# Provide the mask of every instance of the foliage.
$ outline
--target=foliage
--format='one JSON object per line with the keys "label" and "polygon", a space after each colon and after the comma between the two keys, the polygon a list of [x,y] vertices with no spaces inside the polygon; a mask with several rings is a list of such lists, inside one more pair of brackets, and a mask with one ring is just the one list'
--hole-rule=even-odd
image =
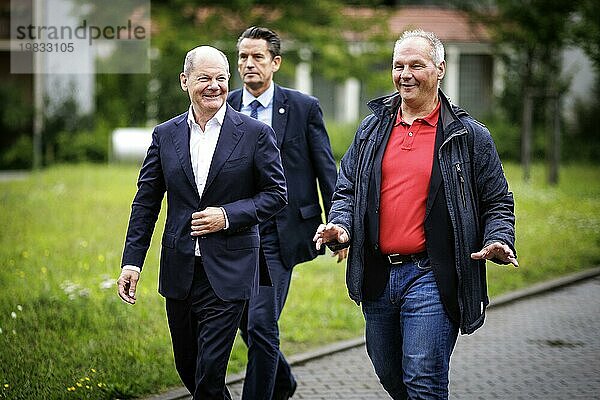
{"label": "foliage", "polygon": [[333,121],[327,121],[326,126],[329,136],[334,157],[338,162],[343,157],[353,140],[359,123],[341,123]]}
{"label": "foliage", "polygon": [[593,61],[598,72],[600,72],[600,20],[598,17],[598,4],[596,0],[577,0],[577,11],[574,17],[571,27],[571,39],[574,44],[582,47]]}
{"label": "foliage", "polygon": [[[164,209],[161,214],[138,289],[138,304],[129,307],[118,300],[115,286],[131,200],[134,194],[137,168],[100,165],[54,166],[20,181],[0,182],[0,218],[3,222],[0,240],[0,399],[101,399],[130,398],[160,391],[181,384],[174,368],[163,300],[156,291],[161,230],[164,224]],[[544,184],[544,168],[534,167],[530,184],[521,182],[516,164],[505,164],[511,188],[515,192],[517,221],[517,249],[521,265],[520,269],[488,265],[491,296],[598,264],[600,260],[600,183],[596,178],[600,172],[599,166],[570,166],[565,168],[560,185],[552,188]],[[359,308],[348,299],[344,285],[345,268],[326,255],[294,269],[289,298],[281,321],[282,346],[289,355],[341,339],[363,335],[363,320]],[[230,364],[230,372],[241,372],[245,365],[245,346],[237,341]]]}
{"label": "foliage", "polygon": [[490,132],[494,140],[498,152],[502,161],[515,161],[519,159],[520,155],[519,151],[520,135],[520,129],[518,125],[506,117],[503,113],[498,111],[481,119],[481,122],[484,123]]}
{"label": "foliage", "polygon": [[32,139],[31,135],[32,127],[32,118],[33,114],[30,106],[31,102],[27,94],[28,92],[27,87],[22,81],[12,78],[0,82],[0,115],[0,148],[0,169],[14,168],[23,169],[31,167],[32,153],[31,147]]}
{"label": "foliage", "polygon": [[600,125],[597,120],[600,115],[600,78],[597,77],[595,87],[590,92],[590,96],[585,99],[578,99],[574,108],[574,119],[570,122],[563,145],[565,158],[574,161],[578,160],[593,163],[597,163],[600,158]]}
{"label": "foliage", "polygon": [[0,169],[29,169],[32,165],[32,149],[33,145],[31,136],[26,134],[17,135],[16,141],[8,148],[1,152],[0,161]]}
{"label": "foliage", "polygon": [[106,128],[105,130],[100,123],[96,129],[88,131],[81,131],[71,132],[63,131],[58,134],[56,138],[56,160],[59,162],[68,162],[72,163],[83,162],[100,162],[107,161],[108,154],[109,132]]}
{"label": "foliage", "polygon": [[[577,0],[568,2],[537,0],[520,1],[516,0],[497,0],[484,3],[470,0],[453,0],[454,5],[468,12],[475,20],[483,23],[488,29],[495,46],[496,52],[505,65],[504,88],[500,101],[500,106],[509,121],[516,121],[520,126],[523,116],[523,100],[528,93],[534,97],[533,106],[534,146],[533,157],[539,159],[541,154],[537,152],[539,144],[548,140],[551,116],[549,105],[553,98],[567,91],[572,77],[561,78],[561,51],[565,46],[573,44],[581,46],[596,63],[596,68],[600,71],[599,65],[600,21],[597,17],[597,3],[590,0]],[[569,158],[577,158],[585,148],[578,149],[569,143],[562,151]],[[597,103],[598,97],[590,96],[591,103]],[[573,128],[561,121],[562,127]],[[579,106],[579,114],[584,111],[584,107]],[[516,153],[517,149],[513,149],[510,153]],[[590,105],[591,110],[598,106]],[[517,154],[511,154],[511,159]]]}
{"label": "foliage", "polygon": [[[234,88],[239,84],[236,68],[237,53],[235,46],[237,39],[244,29],[253,25],[267,26],[279,33],[282,38],[283,63],[277,75],[278,82],[291,82],[294,78],[296,65],[302,61],[311,61],[312,69],[329,80],[340,81],[352,76],[360,77],[373,87],[378,85],[377,80],[369,80],[369,72],[376,65],[389,57],[389,39],[385,21],[387,17],[385,9],[362,15],[352,15],[345,11],[344,3],[338,0],[331,0],[315,2],[306,0],[290,2],[243,0],[219,4],[212,2],[197,2],[193,5],[186,1],[174,0],[170,1],[155,1],[152,5],[154,35],[151,42],[159,54],[152,62],[151,78],[159,89],[151,100],[157,103],[156,119],[160,121],[168,119],[186,109],[189,101],[181,91],[178,82],[178,75],[182,68],[182,62],[187,51],[201,44],[213,45],[225,52],[230,60],[232,76],[229,87]],[[369,41],[369,46],[353,46],[348,44],[359,44]]]}
{"label": "foliage", "polygon": [[497,52],[506,65],[507,75],[504,79],[507,83],[502,105],[507,112],[509,118],[520,121],[522,104],[525,90],[532,90],[536,98],[537,110],[534,114],[539,122],[543,121],[546,97],[561,92],[568,84],[555,78],[560,75],[560,51],[568,40],[568,32],[569,20],[576,10],[577,2],[534,0],[525,1],[513,0],[496,0],[493,5],[482,6],[480,2],[468,0],[459,0],[455,2],[463,9],[469,12],[473,18],[485,24],[490,33]]}
{"label": "foliage", "polygon": [[100,120],[108,127],[145,126],[147,119],[147,111],[150,82],[150,76],[146,74],[98,74],[96,78],[95,104],[98,111],[96,121]]}

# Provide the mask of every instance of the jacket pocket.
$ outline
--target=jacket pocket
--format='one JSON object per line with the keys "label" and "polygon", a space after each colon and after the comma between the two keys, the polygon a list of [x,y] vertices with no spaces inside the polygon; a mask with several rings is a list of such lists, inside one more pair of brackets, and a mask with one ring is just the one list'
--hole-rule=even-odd
{"label": "jacket pocket", "polygon": [[462,203],[463,207],[467,208],[465,181],[462,168],[460,163],[456,163],[455,165],[455,169],[457,173],[459,189],[460,196]]}
{"label": "jacket pocket", "polygon": [[311,204],[313,205],[304,206],[299,208],[299,210],[300,214],[303,219],[309,219],[321,215],[321,209],[319,205],[317,204]]}
{"label": "jacket pocket", "polygon": [[237,250],[254,248],[258,248],[260,245],[260,238],[257,236],[233,236],[227,238],[226,243],[226,248],[229,250]]}
{"label": "jacket pocket", "polygon": [[238,158],[227,160],[224,164],[222,168],[224,170],[225,170],[238,167],[238,166],[246,164],[247,157],[243,156]]}
{"label": "jacket pocket", "polygon": [[175,248],[176,236],[176,235],[165,231],[162,237],[162,246],[170,248]]}

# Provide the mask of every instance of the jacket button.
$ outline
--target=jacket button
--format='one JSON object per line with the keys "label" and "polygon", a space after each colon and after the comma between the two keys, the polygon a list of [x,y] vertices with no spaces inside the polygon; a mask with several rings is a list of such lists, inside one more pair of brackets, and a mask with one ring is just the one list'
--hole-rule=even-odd
{"label": "jacket button", "polygon": [[379,210],[378,206],[376,209],[375,207],[375,213],[378,214]]}
{"label": "jacket button", "polygon": [[379,245],[377,244],[375,244],[374,247],[375,250],[378,250],[379,249]]}

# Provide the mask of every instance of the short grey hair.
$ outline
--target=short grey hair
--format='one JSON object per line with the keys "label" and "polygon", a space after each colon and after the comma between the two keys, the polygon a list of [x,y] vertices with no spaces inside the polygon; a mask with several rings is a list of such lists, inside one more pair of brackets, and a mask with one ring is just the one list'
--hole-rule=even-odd
{"label": "short grey hair", "polygon": [[394,54],[395,54],[400,44],[405,40],[411,38],[422,38],[426,40],[429,44],[431,48],[430,56],[436,67],[440,65],[444,60],[445,53],[443,44],[437,36],[433,32],[429,32],[419,29],[415,30],[411,30],[403,32],[399,38],[395,43],[394,50]]}
{"label": "short grey hair", "polygon": [[226,55],[218,49],[210,46],[199,46],[187,52],[184,62],[183,67],[183,74],[189,77],[189,73],[193,70],[194,66],[194,62],[197,56],[197,54],[201,52],[214,51],[218,52],[223,59],[226,69],[226,70],[229,75],[229,62]]}

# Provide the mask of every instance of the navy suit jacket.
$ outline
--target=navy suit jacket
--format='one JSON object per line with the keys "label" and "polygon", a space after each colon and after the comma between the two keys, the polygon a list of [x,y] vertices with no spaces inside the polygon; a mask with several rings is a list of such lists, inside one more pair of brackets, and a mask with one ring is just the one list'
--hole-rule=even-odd
{"label": "navy suit jacket", "polygon": [[[329,213],[337,176],[337,170],[318,100],[301,92],[275,85],[273,100],[272,128],[275,132],[287,183],[288,197],[288,205],[273,218],[276,224],[283,264],[289,269],[298,264],[315,258],[318,254],[312,240],[317,227],[322,221],[322,210],[319,200],[317,181],[322,196],[325,215]],[[242,90],[238,89],[231,92],[228,99],[229,104],[239,111],[242,106]]]}
{"label": "navy suit jacket", "polygon": [[[258,292],[259,272],[259,223],[268,219],[286,204],[286,184],[273,130],[265,124],[238,112],[227,105],[225,116],[203,193],[198,193],[191,164],[187,112],[157,126],[152,133],[152,141],[140,172],[137,192],[133,201],[122,261],[122,265],[142,266],[146,255],[165,192],[167,193],[167,215],[162,241],[159,282],[159,292],[167,298],[184,299],[190,291],[195,266],[195,244],[198,239],[206,274],[218,298],[229,301],[247,299]],[[225,208],[230,228],[194,239],[191,235],[191,214],[210,206]]]}

